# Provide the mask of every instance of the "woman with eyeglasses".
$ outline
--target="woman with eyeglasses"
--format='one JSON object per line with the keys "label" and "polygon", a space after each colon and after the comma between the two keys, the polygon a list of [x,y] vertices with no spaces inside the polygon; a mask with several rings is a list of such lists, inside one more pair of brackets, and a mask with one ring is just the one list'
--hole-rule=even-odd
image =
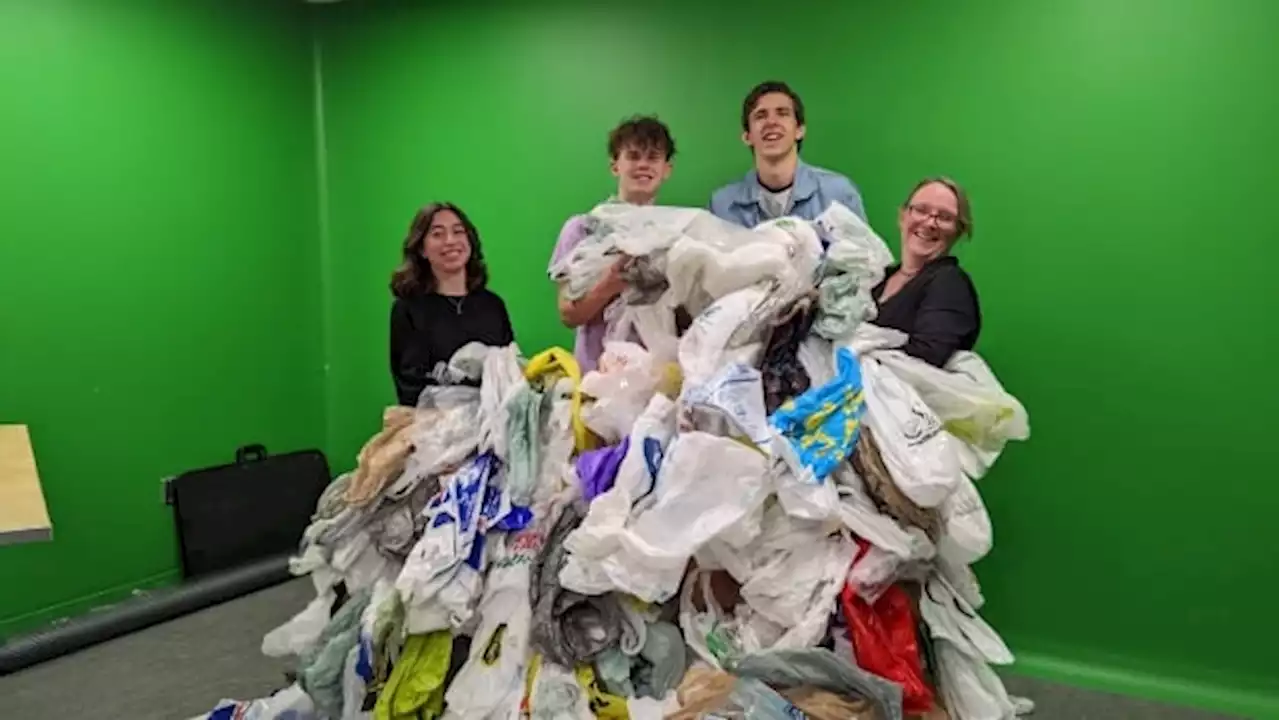
{"label": "woman with eyeglasses", "polygon": [[963,189],[950,178],[936,177],[923,180],[915,186],[900,210],[898,220],[901,237],[901,262],[887,269],[885,280],[872,291],[879,310],[875,324],[907,333],[909,340],[902,349],[908,354],[938,367],[944,366],[956,351],[973,349],[980,331],[981,318],[977,294],[972,282],[950,251],[958,239],[972,233],[972,220],[968,199]]}
{"label": "woman with eyeglasses", "polygon": [[488,274],[477,230],[460,208],[452,203],[434,203],[417,211],[403,245],[402,262],[392,275],[391,289],[395,298],[391,312],[390,335],[390,364],[399,404],[413,407],[426,386],[434,384],[433,371],[438,363],[447,363],[455,352],[472,341],[494,346],[504,346],[513,342],[514,336],[506,306],[498,295],[487,289]]}

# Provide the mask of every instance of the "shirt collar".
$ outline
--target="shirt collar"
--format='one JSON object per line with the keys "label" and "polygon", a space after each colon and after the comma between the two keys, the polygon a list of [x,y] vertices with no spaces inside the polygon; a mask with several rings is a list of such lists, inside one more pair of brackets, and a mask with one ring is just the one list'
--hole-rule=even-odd
{"label": "shirt collar", "polygon": [[[791,205],[793,206],[808,199],[818,191],[817,179],[810,166],[797,158],[797,165],[792,187]],[[761,195],[765,190],[760,183],[757,172],[753,169],[747,173],[741,185],[741,191],[735,204],[742,205],[749,205],[758,204]]]}

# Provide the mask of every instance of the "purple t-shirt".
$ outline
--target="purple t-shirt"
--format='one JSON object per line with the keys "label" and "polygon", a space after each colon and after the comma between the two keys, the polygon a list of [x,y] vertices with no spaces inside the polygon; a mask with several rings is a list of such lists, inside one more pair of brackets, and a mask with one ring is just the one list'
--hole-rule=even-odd
{"label": "purple t-shirt", "polygon": [[[598,360],[604,349],[604,341],[607,335],[608,324],[601,320],[580,325],[576,330],[574,353],[582,373],[594,370]],[[561,231],[548,266],[548,273],[561,260],[574,250],[587,234],[583,216],[574,216],[567,221]]]}

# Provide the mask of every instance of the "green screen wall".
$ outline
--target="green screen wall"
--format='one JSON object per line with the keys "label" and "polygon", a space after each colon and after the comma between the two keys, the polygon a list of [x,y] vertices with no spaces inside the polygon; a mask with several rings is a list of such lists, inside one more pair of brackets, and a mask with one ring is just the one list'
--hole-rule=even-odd
{"label": "green screen wall", "polygon": [[273,452],[321,446],[324,438],[319,264],[316,225],[311,52],[302,8],[241,0],[2,0],[0,4],[0,342],[0,422],[28,423],[55,531],[53,542],[0,547],[0,636],[118,600],[134,588],[174,580],[177,560],[169,512],[162,502],[161,477],[230,460],[238,445],[261,441]]}
{"label": "green screen wall", "polygon": [[762,78],[786,79],[804,95],[810,116],[805,158],[848,174],[862,187],[872,222],[895,247],[894,208],[919,176],[953,174],[972,192],[978,235],[960,251],[981,292],[986,321],[980,350],[1032,413],[1033,440],[1012,448],[982,485],[997,531],[997,548],[981,566],[991,620],[1016,649],[1021,672],[1274,718],[1277,668],[1271,655],[1270,589],[1277,583],[1270,455],[1273,237],[1276,6],[1257,0],[1118,0],[816,3],[712,2],[352,2],[316,7],[246,0],[3,0],[0,15],[0,421],[30,424],[56,534],[52,543],[0,548],[0,636],[121,598],[132,588],[174,580],[176,555],[159,479],[177,471],[226,461],[236,445],[262,441],[275,451],[323,445],[336,469],[346,469],[393,397],[386,367],[388,276],[414,208],[437,198],[459,202],[480,226],[495,288],[506,298],[525,351],[572,342],[557,322],[545,265],[561,222],[609,194],[604,133],[624,115],[656,111],[673,126],[681,150],[663,202],[702,206],[714,188],[747,172],[751,158],[737,137],[740,97]]}
{"label": "green screen wall", "polygon": [[386,369],[387,279],[414,208],[437,198],[461,203],[480,228],[495,287],[506,299],[525,351],[571,340],[557,322],[544,267],[562,221],[610,193],[604,135],[623,115],[657,111],[674,129],[680,150],[663,202],[702,205],[715,187],[746,172],[750,156],[737,137],[740,97],[760,79],[785,78],[802,93],[810,116],[805,158],[850,175],[863,189],[873,223],[896,247],[895,208],[913,181],[928,174],[951,173],[972,192],[977,233],[961,254],[980,290],[986,319],[980,350],[1031,412],[1033,440],[1012,449],[982,486],[996,526],[996,550],[980,567],[989,603],[985,612],[1020,654],[1024,672],[1221,708],[1274,716],[1276,681],[1271,604],[1277,580],[1272,466],[1275,258],[1276,4],[1206,0],[865,2],[708,2],[370,3],[333,6],[316,14],[322,62],[328,190],[330,448],[336,465],[348,465],[393,396]]}

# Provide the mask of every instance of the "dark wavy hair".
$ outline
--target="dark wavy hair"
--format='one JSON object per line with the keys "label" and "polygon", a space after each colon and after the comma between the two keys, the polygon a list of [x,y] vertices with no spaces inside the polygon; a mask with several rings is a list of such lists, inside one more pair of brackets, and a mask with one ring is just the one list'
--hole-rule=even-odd
{"label": "dark wavy hair", "polygon": [[424,242],[434,217],[439,211],[448,210],[456,214],[464,228],[470,245],[470,256],[465,268],[468,291],[473,292],[487,287],[488,273],[477,229],[464,212],[455,204],[448,202],[436,202],[422,208],[414,216],[403,244],[402,261],[392,275],[390,285],[392,293],[397,297],[403,298],[435,290],[436,278],[429,263],[423,254]]}

